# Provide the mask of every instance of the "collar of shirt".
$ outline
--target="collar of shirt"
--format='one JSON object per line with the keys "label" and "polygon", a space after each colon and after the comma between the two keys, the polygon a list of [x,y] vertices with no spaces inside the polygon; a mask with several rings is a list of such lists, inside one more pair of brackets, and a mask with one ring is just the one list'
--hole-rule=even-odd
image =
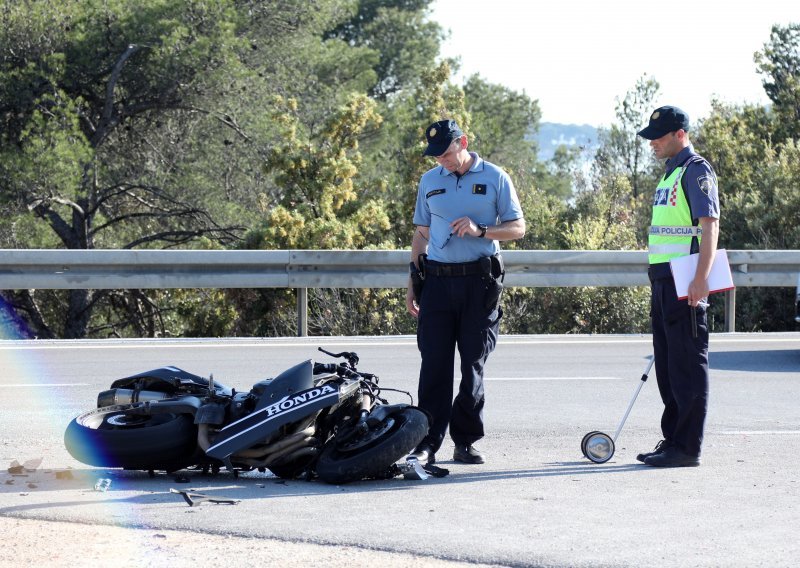
{"label": "collar of shirt", "polygon": [[668,160],[665,165],[665,178],[669,176],[675,168],[679,166],[685,162],[691,155],[695,154],[693,147],[690,143],[688,146],[684,148],[674,157]]}
{"label": "collar of shirt", "polygon": [[[465,173],[482,171],[484,168],[484,162],[482,158],[475,152],[469,152],[470,156],[471,156],[473,161],[471,166],[469,170],[461,175],[467,175]],[[440,166],[440,175],[445,176],[455,176],[455,174],[444,168]]]}

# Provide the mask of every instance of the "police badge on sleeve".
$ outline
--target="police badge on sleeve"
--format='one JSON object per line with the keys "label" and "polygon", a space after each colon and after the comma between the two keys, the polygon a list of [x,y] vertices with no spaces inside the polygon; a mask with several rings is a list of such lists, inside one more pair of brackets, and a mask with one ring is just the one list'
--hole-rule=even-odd
{"label": "police badge on sleeve", "polygon": [[697,181],[699,189],[707,196],[714,190],[716,189],[716,181],[713,175],[709,173],[697,177]]}

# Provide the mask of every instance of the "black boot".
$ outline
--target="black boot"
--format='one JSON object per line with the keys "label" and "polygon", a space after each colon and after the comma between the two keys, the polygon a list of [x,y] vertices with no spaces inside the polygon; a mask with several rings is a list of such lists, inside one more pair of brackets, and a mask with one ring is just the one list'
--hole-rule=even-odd
{"label": "black boot", "polygon": [[641,453],[636,456],[637,460],[644,463],[647,458],[660,454],[672,446],[671,442],[667,440],[660,440],[656,445],[653,451],[646,453]]}
{"label": "black boot", "polygon": [[453,457],[454,461],[470,464],[483,464],[485,461],[483,454],[471,445],[462,445],[456,444]]}
{"label": "black boot", "polygon": [[435,453],[431,445],[426,443],[421,443],[414,451],[407,456],[406,460],[415,459],[423,464],[431,464],[435,463]]}
{"label": "black boot", "polygon": [[644,463],[647,465],[657,467],[695,467],[701,464],[699,456],[695,456],[685,453],[674,446],[658,454],[647,458]]}

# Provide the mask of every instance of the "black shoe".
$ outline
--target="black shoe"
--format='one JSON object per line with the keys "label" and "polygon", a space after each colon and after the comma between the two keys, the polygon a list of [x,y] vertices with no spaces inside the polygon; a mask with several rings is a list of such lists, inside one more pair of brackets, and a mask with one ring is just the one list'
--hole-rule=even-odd
{"label": "black shoe", "polygon": [[660,440],[656,445],[653,451],[646,453],[641,453],[636,456],[637,460],[644,463],[647,458],[660,454],[672,446],[672,442],[665,440]]}
{"label": "black shoe", "polygon": [[454,461],[470,464],[483,464],[485,461],[483,454],[471,445],[456,445],[454,451],[453,457]]}
{"label": "black shoe", "polygon": [[656,455],[646,458],[644,464],[656,467],[695,467],[701,464],[699,457],[687,454],[681,451],[677,448],[673,446]]}
{"label": "black shoe", "polygon": [[435,453],[431,445],[427,444],[420,444],[414,451],[407,456],[407,460],[415,459],[424,464],[435,464]]}

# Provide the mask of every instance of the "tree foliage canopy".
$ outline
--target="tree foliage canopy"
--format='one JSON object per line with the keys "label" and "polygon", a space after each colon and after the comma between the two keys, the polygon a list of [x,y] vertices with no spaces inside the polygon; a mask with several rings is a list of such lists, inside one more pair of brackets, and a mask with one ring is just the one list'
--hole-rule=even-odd
{"label": "tree foliage canopy", "polygon": [[[474,75],[458,86],[452,79],[455,62],[438,57],[446,34],[430,17],[430,0],[0,0],[0,246],[11,248],[408,248],[413,230],[412,216],[418,179],[434,163],[423,155],[425,126],[442,118],[455,118],[470,138],[470,148],[511,173],[526,215],[528,234],[505,248],[642,248],[646,232],[649,195],[660,168],[637,135],[658,90],[658,81],[645,75],[617,103],[617,121],[604,135],[589,172],[579,151],[562,146],[548,163],[538,160],[535,138],[541,114],[536,95],[517,92]],[[754,61],[772,105],[768,108],[715,103],[710,116],[691,134],[698,150],[713,162],[719,176],[723,209],[722,244],[731,248],[800,248],[799,217],[800,27],[776,26]],[[292,334],[293,300],[292,291],[4,290],[0,312],[23,336],[76,337],[113,335]],[[629,303],[620,301],[615,290],[513,290],[508,296],[504,331],[531,332],[642,331],[648,318],[640,290]],[[311,297],[312,327],[318,333],[411,333],[415,322],[404,312],[401,290],[319,291]],[[766,328],[757,314],[768,302],[758,290],[746,298],[748,328]]]}

